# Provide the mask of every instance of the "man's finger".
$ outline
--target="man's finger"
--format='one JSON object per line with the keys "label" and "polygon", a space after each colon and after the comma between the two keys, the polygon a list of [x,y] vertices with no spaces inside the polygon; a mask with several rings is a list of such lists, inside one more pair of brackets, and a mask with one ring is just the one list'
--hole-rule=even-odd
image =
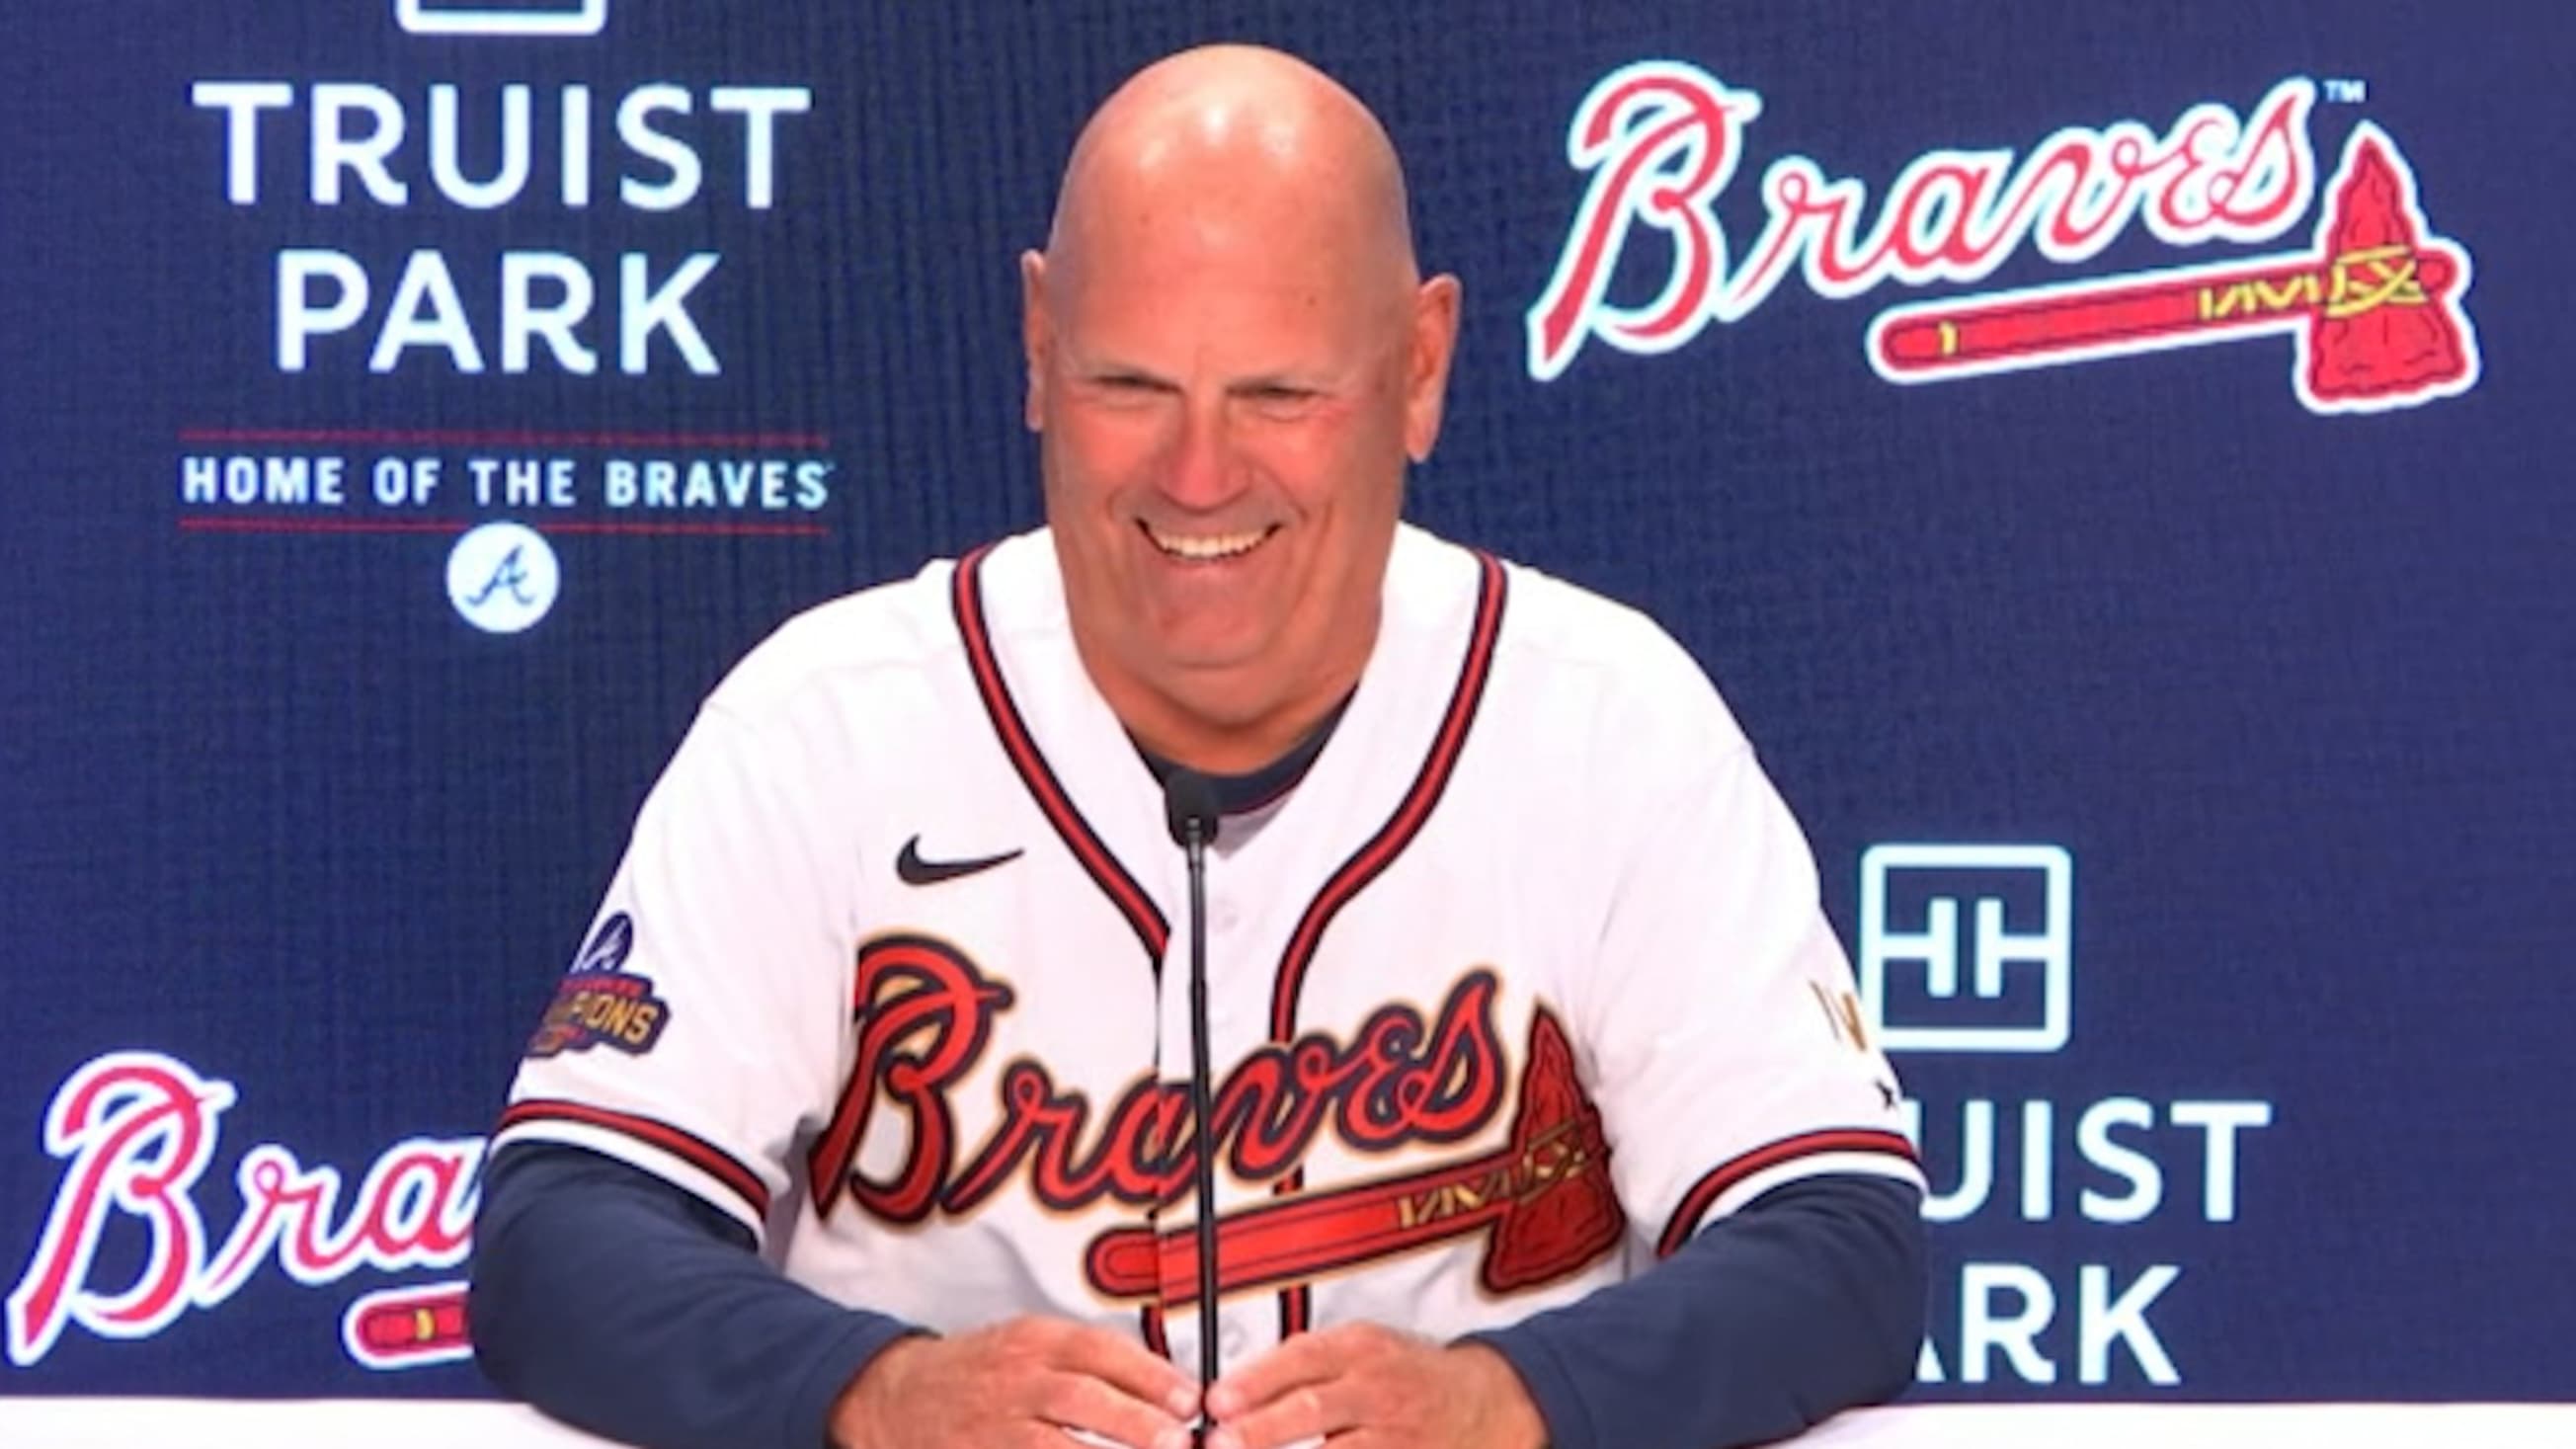
{"label": "man's finger", "polygon": [[1207,1406],[1210,1416],[1225,1421],[1246,1414],[1299,1387],[1336,1378],[1364,1345],[1361,1332],[1369,1325],[1347,1325],[1295,1336],[1218,1381],[1209,1391]]}
{"label": "man's finger", "polygon": [[1037,1410],[1043,1419],[1060,1427],[1081,1430],[1136,1449],[1151,1449],[1181,1437],[1184,1422],[1161,1404],[1139,1398],[1099,1377],[1079,1372],[1059,1371],[1048,1374],[1038,1389]]}
{"label": "man's finger", "polygon": [[1295,1386],[1240,1416],[1223,1421],[1209,1437],[1209,1449],[1275,1449],[1329,1436],[1360,1426],[1359,1401],[1351,1378],[1346,1376]]}
{"label": "man's finger", "polygon": [[1098,1379],[1180,1420],[1198,1413],[1197,1382],[1169,1362],[1125,1337],[1083,1324],[1068,1333],[1051,1358],[1058,1367]]}

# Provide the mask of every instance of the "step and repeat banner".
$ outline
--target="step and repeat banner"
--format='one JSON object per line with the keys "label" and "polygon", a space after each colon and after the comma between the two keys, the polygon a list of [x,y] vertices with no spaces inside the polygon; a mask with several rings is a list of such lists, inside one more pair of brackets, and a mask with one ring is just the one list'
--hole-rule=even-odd
{"label": "step and repeat banner", "polygon": [[2307,3],[950,5],[694,0],[146,1],[30,15],[0,65],[0,642],[0,908],[9,958],[0,1090],[0,1394],[473,1397],[460,1298],[484,1134],[659,768],[726,665],[795,610],[1038,521],[1034,450],[1020,425],[1017,251],[1042,240],[1058,169],[1086,112],[1142,62],[1204,39],[1261,39],[1313,57],[1380,110],[1410,168],[1422,252],[1468,299],[1448,436],[1411,485],[1415,519],[1648,608],[1718,679],[1808,830],[1871,1022],[1895,1057],[1929,1169],[1936,1279],[1916,1398],[1931,1400],[2540,1400],[2576,1396],[2576,1192],[2556,1010],[2575,935],[2565,823],[2576,816],[2576,409],[2569,405],[2570,7]]}

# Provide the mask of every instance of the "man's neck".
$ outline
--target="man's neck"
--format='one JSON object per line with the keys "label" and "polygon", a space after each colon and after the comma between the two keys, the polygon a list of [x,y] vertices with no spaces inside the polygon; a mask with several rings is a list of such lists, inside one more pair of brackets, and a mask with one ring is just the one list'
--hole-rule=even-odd
{"label": "man's neck", "polygon": [[[1364,626],[1344,636],[1357,642],[1344,657],[1319,660],[1309,675],[1286,688],[1250,689],[1262,671],[1261,662],[1239,667],[1246,678],[1191,680],[1181,688],[1163,688],[1124,668],[1109,650],[1098,648],[1078,624],[1072,631],[1076,653],[1095,686],[1136,745],[1158,758],[1202,773],[1232,776],[1260,770],[1294,748],[1351,697],[1375,647],[1379,622],[1373,613]],[[1239,704],[1244,693],[1269,694],[1269,700],[1247,710]]]}
{"label": "man's neck", "polygon": [[1188,710],[1177,701],[1141,690],[1139,699],[1123,700],[1106,688],[1104,694],[1139,747],[1158,759],[1204,773],[1229,776],[1257,773],[1294,750],[1340,710],[1356,686],[1357,671],[1348,679],[1329,682],[1242,723],[1221,721]]}
{"label": "man's neck", "polygon": [[[1351,696],[1347,694],[1333,704],[1324,716],[1283,752],[1250,771],[1199,771],[1210,778],[1221,815],[1232,817],[1256,813],[1281,799],[1300,781],[1322,751],[1342,718]],[[1140,740],[1134,743],[1157,782],[1167,783],[1179,763],[1152,750]]]}

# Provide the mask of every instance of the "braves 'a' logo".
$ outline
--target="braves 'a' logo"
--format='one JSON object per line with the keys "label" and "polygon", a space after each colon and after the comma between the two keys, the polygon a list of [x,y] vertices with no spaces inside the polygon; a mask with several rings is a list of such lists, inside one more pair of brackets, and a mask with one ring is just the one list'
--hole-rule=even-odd
{"label": "braves 'a' logo", "polygon": [[[943,941],[899,935],[872,941],[859,953],[854,1005],[861,1026],[856,1065],[836,1116],[808,1159],[817,1209],[829,1214],[845,1193],[868,1214],[901,1223],[972,1213],[1016,1177],[1049,1209],[1071,1212],[1106,1200],[1136,1208],[1172,1205],[1188,1192],[1202,1142],[1183,1083],[1137,1077],[1097,1116],[1087,1094],[1060,1086],[1041,1062],[1014,1060],[1000,1074],[1001,1111],[989,1132],[970,1147],[959,1140],[950,1094],[977,1064],[1014,995]],[[1490,1233],[1480,1278],[1498,1293],[1549,1282],[1586,1265],[1615,1245],[1626,1223],[1605,1172],[1609,1151],[1598,1111],[1582,1092],[1564,1031],[1544,1008],[1535,1014],[1509,1141],[1498,1151],[1340,1190],[1307,1190],[1227,1216],[1218,1228],[1220,1291],[1254,1291],[1469,1233]],[[1236,1179],[1259,1184],[1287,1177],[1322,1130],[1364,1153],[1466,1140],[1489,1126],[1503,1108],[1510,1067],[1494,1022],[1498,977],[1481,967],[1462,976],[1430,1018],[1403,1002],[1379,1007],[1345,1041],[1319,1032],[1257,1050],[1234,1068],[1213,1094],[1213,1146]],[[1196,1256],[1190,1233],[1134,1226],[1101,1233],[1085,1256],[1091,1285],[1107,1297],[1180,1303],[1195,1294]],[[878,1111],[898,1113],[909,1144],[904,1157],[880,1174],[856,1165],[856,1149]]]}

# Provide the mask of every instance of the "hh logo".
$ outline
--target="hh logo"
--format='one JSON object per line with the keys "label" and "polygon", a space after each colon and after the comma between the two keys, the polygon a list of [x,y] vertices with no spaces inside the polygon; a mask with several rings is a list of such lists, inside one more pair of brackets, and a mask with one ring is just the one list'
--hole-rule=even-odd
{"label": "hh logo", "polygon": [[480,4],[459,0],[395,0],[397,24],[407,33],[431,36],[477,36],[546,37],[589,36],[603,32],[609,0],[480,0]]}
{"label": "hh logo", "polygon": [[[2048,845],[1884,844],[1867,849],[1862,859],[1859,976],[1863,1000],[1890,1051],[2053,1053],[2068,1044],[2071,1018],[2072,860],[2066,849]],[[1963,923],[1962,901],[1973,901],[1973,914]]]}

